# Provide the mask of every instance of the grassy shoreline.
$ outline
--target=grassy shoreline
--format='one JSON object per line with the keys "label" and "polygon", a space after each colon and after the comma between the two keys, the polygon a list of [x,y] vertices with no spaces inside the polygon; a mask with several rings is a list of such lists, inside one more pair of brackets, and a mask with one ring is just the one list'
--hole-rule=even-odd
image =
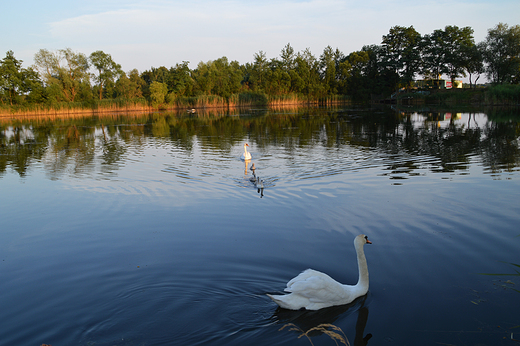
{"label": "grassy shoreline", "polygon": [[264,94],[254,93],[232,94],[228,99],[213,95],[203,95],[196,97],[172,97],[166,102],[154,105],[143,98],[139,99],[117,99],[97,100],[86,102],[43,104],[36,104],[25,106],[0,106],[0,117],[35,116],[71,116],[92,115],[108,113],[148,112],[165,111],[179,111],[196,112],[197,110],[238,108],[243,107],[261,107],[328,106],[350,104],[350,98],[340,95],[335,95],[315,100],[293,94],[269,96]]}
{"label": "grassy shoreline", "polygon": [[[265,107],[269,108],[286,107],[330,106],[350,105],[354,103],[348,96],[340,95],[333,95],[318,99],[313,99],[298,94],[269,95],[251,92],[234,94],[227,98],[214,95],[203,95],[195,97],[169,97],[165,103],[154,105],[144,98],[134,99],[109,99],[84,102],[44,104],[34,104],[23,106],[0,106],[0,117],[6,118],[34,116],[42,116],[55,117],[64,116],[73,117],[120,113],[139,113],[165,111],[184,112],[200,112],[208,110],[225,110],[246,107]],[[415,90],[400,93],[393,99],[379,99],[372,103],[394,103],[402,105],[462,106],[482,107],[507,106],[515,107],[520,106],[520,85],[498,85],[485,88],[470,89],[436,90],[427,92]]]}
{"label": "grassy shoreline", "polygon": [[497,85],[484,88],[470,89],[434,90],[414,90],[399,93],[392,101],[394,103],[406,105],[445,105],[452,106],[456,105],[479,106],[520,106],[520,85]]}

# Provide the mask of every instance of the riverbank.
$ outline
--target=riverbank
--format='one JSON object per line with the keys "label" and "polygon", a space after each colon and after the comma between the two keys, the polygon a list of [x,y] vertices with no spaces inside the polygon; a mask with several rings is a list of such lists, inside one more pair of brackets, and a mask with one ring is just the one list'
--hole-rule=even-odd
{"label": "riverbank", "polygon": [[130,100],[122,99],[97,100],[86,102],[78,102],[43,104],[35,104],[28,106],[6,106],[0,107],[0,117],[37,116],[76,116],[93,115],[109,113],[123,113],[169,111],[194,113],[209,110],[225,110],[244,107],[267,107],[271,108],[282,107],[323,106],[329,106],[350,104],[350,98],[342,95],[334,95],[319,99],[310,99],[303,96],[294,94],[278,95],[273,96],[260,93],[241,93],[232,95],[228,98],[212,95],[203,95],[195,97],[172,97],[160,104],[154,104],[143,98]]}
{"label": "riverbank", "polygon": [[377,100],[378,103],[386,103],[408,105],[445,105],[452,106],[456,105],[479,106],[520,106],[520,85],[498,85],[473,89],[447,89],[433,90],[417,89],[405,91],[394,94],[389,98]]}

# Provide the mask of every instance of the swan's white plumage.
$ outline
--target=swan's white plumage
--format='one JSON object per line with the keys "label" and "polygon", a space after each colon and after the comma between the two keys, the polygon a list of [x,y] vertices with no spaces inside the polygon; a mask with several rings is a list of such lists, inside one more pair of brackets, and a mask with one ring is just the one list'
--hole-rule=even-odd
{"label": "swan's white plumage", "polygon": [[249,146],[246,142],[244,145],[244,152],[241,157],[242,160],[251,160],[252,156],[251,155],[247,150],[247,146]]}
{"label": "swan's white plumage", "polygon": [[284,291],[291,293],[286,295],[268,295],[273,301],[283,308],[294,310],[298,310],[302,308],[309,310],[317,310],[332,306],[348,304],[357,298],[364,295],[368,292],[368,270],[363,248],[365,243],[371,243],[365,235],[359,235],[354,240],[358,262],[359,277],[357,285],[344,285],[336,281],[326,274],[309,268],[288,282]]}

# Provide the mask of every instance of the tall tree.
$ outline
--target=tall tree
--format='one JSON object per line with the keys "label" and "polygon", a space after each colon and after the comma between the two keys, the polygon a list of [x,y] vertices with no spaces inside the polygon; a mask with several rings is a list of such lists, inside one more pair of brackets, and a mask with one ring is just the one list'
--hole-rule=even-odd
{"label": "tall tree", "polygon": [[[469,76],[469,81],[470,87],[475,86],[481,74],[485,73],[485,68],[483,60],[483,56],[485,49],[485,43],[481,42],[481,43],[471,46],[465,48],[465,54],[464,52],[466,58],[465,69]],[[476,77],[475,81],[472,84],[472,76],[475,75]]]}
{"label": "tall tree", "polygon": [[260,52],[254,54],[254,61],[251,70],[249,78],[249,82],[253,90],[258,91],[265,91],[266,74],[268,73],[269,63],[266,57],[266,53],[262,51],[258,51]]}
{"label": "tall tree", "polygon": [[323,95],[323,86],[320,81],[320,75],[319,62],[311,52],[309,48],[306,48],[303,52],[299,52],[295,60],[295,67],[294,72],[291,76],[291,83],[295,86],[296,92],[306,95],[311,100],[317,99]]}
{"label": "tall tree", "polygon": [[36,72],[31,68],[22,68],[22,61],[15,58],[13,51],[8,51],[5,58],[0,61],[0,100],[3,104],[7,100],[10,105],[23,103],[31,99],[30,95],[34,101],[42,101],[33,94],[37,91],[42,92],[41,83]]}
{"label": "tall tree", "polygon": [[121,98],[130,99],[134,99],[143,97],[142,87],[145,83],[143,79],[139,75],[138,69],[133,69],[127,74],[123,72],[120,76],[116,83],[115,88],[116,96]]}
{"label": "tall tree", "polygon": [[84,54],[74,52],[69,48],[53,52],[43,49],[36,53],[34,59],[36,68],[48,86],[55,86],[61,96],[65,101],[74,102],[76,97],[83,87],[90,84],[89,76],[88,72],[89,66],[88,58]]}
{"label": "tall tree", "polygon": [[337,94],[336,68],[337,68],[336,58],[336,54],[331,46],[327,46],[324,51],[320,57],[319,65],[320,69],[320,73],[324,88],[324,92],[332,94]]}
{"label": "tall tree", "polygon": [[467,54],[468,50],[475,45],[473,37],[473,29],[469,27],[460,28],[456,26],[446,26],[444,30],[443,48],[445,51],[445,62],[447,73],[453,83],[458,76],[466,76],[465,74],[466,66],[469,60]]}
{"label": "tall tree", "polygon": [[169,70],[168,87],[169,91],[174,94],[180,96],[191,96],[193,92],[194,85],[194,81],[191,75],[191,72],[188,66],[188,62],[183,60],[182,64],[177,64]]}
{"label": "tall tree", "polygon": [[410,85],[416,73],[418,73],[420,68],[420,49],[421,35],[415,30],[413,26],[408,27],[394,26],[389,31],[388,35],[384,35],[383,38],[382,43],[386,50],[390,65],[399,76],[404,84]]}
{"label": "tall tree", "polygon": [[368,98],[368,94],[381,95],[389,95],[395,92],[395,87],[399,82],[399,76],[392,66],[388,64],[387,50],[381,45],[371,45],[362,47],[362,51],[368,54],[368,59],[364,65],[362,71],[361,78],[357,83],[357,88],[364,90],[366,94],[365,97]]}
{"label": "tall tree", "polygon": [[105,53],[99,50],[94,52],[90,55],[89,59],[91,63],[97,71],[97,75],[94,76],[94,79],[97,83],[100,101],[103,97],[103,92],[109,85],[114,84],[117,79],[121,76],[123,72],[120,65],[115,63],[112,58],[110,54]]}
{"label": "tall tree", "polygon": [[346,59],[350,66],[350,71],[349,82],[347,88],[348,94],[354,98],[358,100],[362,100],[366,99],[369,95],[369,91],[367,87],[368,83],[366,76],[366,69],[368,65],[370,60],[368,51],[357,51],[349,54]]}
{"label": "tall tree", "polygon": [[293,47],[292,47],[289,42],[282,50],[280,55],[282,68],[286,71],[288,71],[294,68],[294,60],[296,55],[295,54]]}
{"label": "tall tree", "polygon": [[163,83],[155,81],[151,83],[150,88],[150,98],[154,106],[158,106],[165,102],[165,98],[168,92],[167,85]]}
{"label": "tall tree", "polygon": [[520,64],[520,25],[516,25],[511,27],[504,23],[500,23],[492,29],[488,29],[488,34],[485,41],[486,45],[486,49],[484,55],[484,59],[487,64],[487,76],[495,83],[509,83],[519,74]]}

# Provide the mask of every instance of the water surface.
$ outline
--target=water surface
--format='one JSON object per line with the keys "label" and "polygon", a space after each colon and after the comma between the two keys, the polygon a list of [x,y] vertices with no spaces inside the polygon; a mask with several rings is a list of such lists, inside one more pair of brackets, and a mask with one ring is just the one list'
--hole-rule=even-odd
{"label": "water surface", "polygon": [[[71,119],[30,119],[0,121],[0,323],[0,345],[134,345],[209,344],[310,345],[309,339],[290,329],[289,322],[305,331],[328,322],[341,329],[352,345],[361,345],[365,336],[369,345],[511,345],[510,335],[520,340],[520,282],[517,276],[488,276],[479,273],[514,273],[520,260],[520,177],[519,114],[489,112],[467,113],[352,108],[348,109],[243,110],[229,114],[171,114],[119,115]],[[358,277],[352,240],[362,232],[374,243],[365,247],[370,275],[370,293],[352,304],[313,313],[282,311],[264,294],[281,292],[287,281],[308,267],[323,271],[343,283],[354,284]],[[319,332],[308,334],[314,345],[334,345],[330,337]],[[252,162],[265,187],[260,192],[250,180]],[[239,160],[246,141],[254,158],[249,162]]]}

